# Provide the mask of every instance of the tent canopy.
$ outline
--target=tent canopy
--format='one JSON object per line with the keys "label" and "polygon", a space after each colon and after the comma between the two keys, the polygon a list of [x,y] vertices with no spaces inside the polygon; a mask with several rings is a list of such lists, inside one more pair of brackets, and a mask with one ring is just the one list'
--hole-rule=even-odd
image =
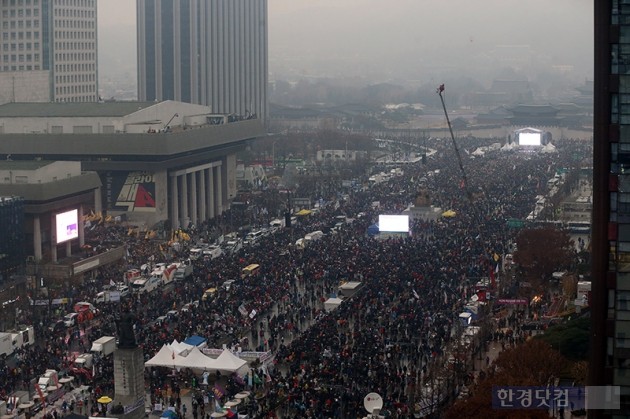
{"label": "tent canopy", "polygon": [[155,356],[145,363],[145,367],[159,366],[173,368],[188,368],[198,371],[218,371],[231,373],[236,372],[247,365],[247,361],[240,358],[235,355],[227,349],[220,354],[218,358],[214,359],[202,353],[196,345],[188,351],[186,356],[182,356],[178,354],[173,350],[172,345],[164,345]]}
{"label": "tent canopy", "polygon": [[235,355],[229,350],[225,349],[219,356],[216,360],[218,365],[217,369],[219,369],[222,371],[232,372],[236,372],[244,366],[247,365],[247,361],[240,358]]}
{"label": "tent canopy", "polygon": [[448,210],[443,213],[442,212],[442,216],[448,218],[456,216],[456,212],[452,210]]}
{"label": "tent canopy", "polygon": [[184,358],[179,355],[168,345],[164,345],[156,355],[145,363],[145,366],[158,366],[169,367],[173,368]]}
{"label": "tent canopy", "polygon": [[216,361],[209,357],[203,354],[197,347],[193,347],[186,357],[185,357],[179,362],[178,367],[183,368],[187,368],[206,371],[211,370],[216,370],[217,366]]}
{"label": "tent canopy", "polygon": [[189,344],[184,342],[178,342],[177,340],[173,340],[173,342],[169,345],[168,345],[176,354],[184,356],[196,345]]}
{"label": "tent canopy", "polygon": [[311,211],[306,209],[303,209],[299,211],[294,215],[301,216],[305,216],[311,214]]}

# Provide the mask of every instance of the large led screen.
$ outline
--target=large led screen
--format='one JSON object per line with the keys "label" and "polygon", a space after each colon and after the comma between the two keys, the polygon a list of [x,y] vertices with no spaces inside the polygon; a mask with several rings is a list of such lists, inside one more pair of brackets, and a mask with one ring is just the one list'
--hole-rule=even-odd
{"label": "large led screen", "polygon": [[519,133],[519,145],[524,146],[540,146],[541,144],[541,134],[539,133],[529,133],[521,132],[523,133]]}
{"label": "large led screen", "polygon": [[73,239],[78,238],[79,234],[78,227],[78,209],[74,209],[63,213],[56,214],[56,242],[57,244],[65,242]]}
{"label": "large led screen", "polygon": [[379,217],[379,232],[409,232],[409,216],[405,215],[384,215],[382,213]]}

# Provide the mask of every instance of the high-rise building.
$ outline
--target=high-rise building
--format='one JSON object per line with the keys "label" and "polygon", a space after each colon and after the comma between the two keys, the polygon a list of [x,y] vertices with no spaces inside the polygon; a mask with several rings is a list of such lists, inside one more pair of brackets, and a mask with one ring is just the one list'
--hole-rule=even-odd
{"label": "high-rise building", "polygon": [[97,54],[97,0],[1,0],[0,7],[1,44],[0,49],[0,103],[15,102],[93,102],[98,99]]}
{"label": "high-rise building", "polygon": [[608,385],[619,386],[621,391],[621,409],[614,411],[594,410],[589,413],[589,417],[606,417],[619,418],[626,417],[630,411],[630,0],[595,0],[594,5],[594,68],[595,72],[594,89],[594,149],[592,251],[591,331],[591,356],[589,368],[589,385]]}
{"label": "high-rise building", "polygon": [[14,274],[18,273],[18,269],[23,265],[25,256],[24,247],[24,234],[23,230],[24,210],[24,200],[19,197],[4,197],[0,196],[0,235],[3,239],[0,242],[0,284],[8,279]]}
{"label": "high-rise building", "polygon": [[267,0],[137,0],[138,58],[138,99],[144,101],[174,100],[208,106],[218,114],[233,114],[239,117],[256,117],[265,120],[267,115],[267,77],[268,73],[267,42]]}

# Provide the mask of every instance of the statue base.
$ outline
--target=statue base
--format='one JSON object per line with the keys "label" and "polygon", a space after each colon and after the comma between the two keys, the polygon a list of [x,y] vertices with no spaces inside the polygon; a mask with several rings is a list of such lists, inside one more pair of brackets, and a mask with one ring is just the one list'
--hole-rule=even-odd
{"label": "statue base", "polygon": [[143,350],[138,347],[133,348],[118,348],[114,353],[114,381],[115,391],[114,400],[110,405],[109,416],[124,419],[140,419],[145,417],[145,410],[146,396],[144,378],[144,361]]}

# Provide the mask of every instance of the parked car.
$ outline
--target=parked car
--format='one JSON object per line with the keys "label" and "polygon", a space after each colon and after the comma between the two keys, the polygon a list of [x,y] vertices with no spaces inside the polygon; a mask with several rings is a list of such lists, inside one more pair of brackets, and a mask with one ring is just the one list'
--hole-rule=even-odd
{"label": "parked car", "polygon": [[130,290],[128,286],[123,284],[119,284],[117,287],[121,297],[125,297],[129,295],[130,294]]}
{"label": "parked car", "polygon": [[70,327],[75,326],[78,322],[78,320],[79,314],[74,312],[68,314],[64,316],[63,321],[66,327]]}
{"label": "parked car", "polygon": [[65,329],[66,325],[64,320],[58,320],[54,322],[48,327],[49,332],[54,334],[55,333],[59,332]]}

